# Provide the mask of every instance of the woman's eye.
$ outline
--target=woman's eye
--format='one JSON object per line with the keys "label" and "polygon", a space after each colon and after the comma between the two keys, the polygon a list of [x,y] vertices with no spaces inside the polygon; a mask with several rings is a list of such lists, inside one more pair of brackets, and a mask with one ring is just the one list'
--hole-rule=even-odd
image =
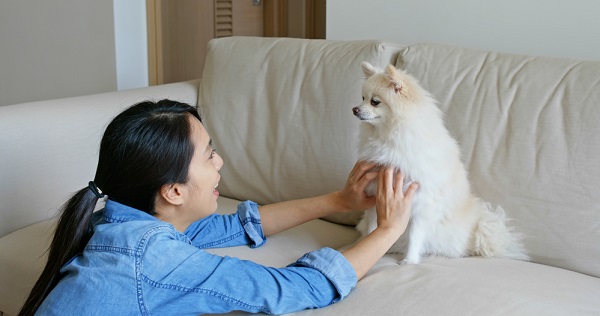
{"label": "woman's eye", "polygon": [[209,159],[213,159],[214,155],[216,152],[216,150],[214,149],[212,149],[210,155],[209,154]]}
{"label": "woman's eye", "polygon": [[380,102],[379,100],[371,99],[371,102],[370,102],[372,106],[377,106],[381,103]]}

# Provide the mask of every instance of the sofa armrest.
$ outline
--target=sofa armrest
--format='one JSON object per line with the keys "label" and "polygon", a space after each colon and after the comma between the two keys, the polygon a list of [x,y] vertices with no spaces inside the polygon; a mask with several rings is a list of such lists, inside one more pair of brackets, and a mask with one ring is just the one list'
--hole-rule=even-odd
{"label": "sofa armrest", "polygon": [[200,80],[109,93],[5,106],[0,106],[0,182],[0,237],[18,229],[47,219],[55,215],[57,210],[73,192],[85,186],[87,182],[93,178],[96,167],[99,143],[105,127],[112,118],[126,107],[143,100],[171,98],[196,106],[198,98],[198,88]]}

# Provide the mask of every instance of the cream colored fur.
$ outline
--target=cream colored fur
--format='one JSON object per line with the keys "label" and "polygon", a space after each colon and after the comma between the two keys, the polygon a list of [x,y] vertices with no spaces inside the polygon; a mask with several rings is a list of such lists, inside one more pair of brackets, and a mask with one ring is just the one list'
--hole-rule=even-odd
{"label": "cream colored fur", "polygon": [[[444,126],[443,115],[432,96],[420,86],[417,80],[405,72],[390,65],[382,73],[366,62],[361,65],[367,78],[362,89],[363,103],[352,110],[362,122],[358,157],[384,165],[391,165],[402,171],[405,176],[405,188],[412,181],[417,181],[420,186],[414,197],[411,220],[407,232],[391,247],[389,253],[405,253],[404,263],[419,263],[425,255],[436,255],[451,257],[461,257],[474,255],[489,257],[503,257],[524,260],[529,260],[519,238],[507,225],[507,219],[502,208],[498,207],[494,210],[486,203],[472,194],[466,171],[461,159],[458,145]],[[356,227],[364,236],[376,228],[376,210],[369,210]],[[369,191],[374,192],[374,188],[370,186]]]}

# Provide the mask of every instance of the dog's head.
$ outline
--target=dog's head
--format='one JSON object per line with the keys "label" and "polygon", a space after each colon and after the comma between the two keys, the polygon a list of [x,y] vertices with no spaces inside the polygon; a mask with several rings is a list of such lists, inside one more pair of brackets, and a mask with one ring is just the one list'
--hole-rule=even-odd
{"label": "dog's head", "polygon": [[405,72],[397,69],[392,65],[388,65],[383,72],[378,70],[367,62],[363,62],[361,66],[366,78],[362,88],[362,103],[352,109],[355,116],[361,120],[372,124],[376,126],[392,119],[400,117],[409,107],[414,105],[419,98],[418,95],[421,90],[416,80]]}

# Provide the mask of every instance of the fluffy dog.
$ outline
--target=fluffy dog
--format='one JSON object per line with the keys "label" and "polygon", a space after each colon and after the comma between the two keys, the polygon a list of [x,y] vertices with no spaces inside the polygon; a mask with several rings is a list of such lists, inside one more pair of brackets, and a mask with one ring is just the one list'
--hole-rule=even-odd
{"label": "fluffy dog", "polygon": [[[354,115],[362,121],[360,134],[359,155],[360,159],[374,162],[380,165],[393,166],[405,175],[404,190],[412,180],[419,183],[419,188],[414,197],[411,218],[407,231],[387,253],[405,253],[403,263],[417,264],[426,255],[436,255],[450,257],[478,256],[489,257],[503,257],[524,260],[529,260],[518,236],[507,224],[505,213],[501,207],[492,210],[490,205],[472,194],[466,171],[461,159],[458,145],[444,126],[443,115],[430,93],[423,89],[415,78],[391,65],[382,73],[365,61],[361,66],[366,76],[362,89],[363,103],[353,108]],[[376,213],[374,209],[367,212],[356,228],[365,236],[376,228]],[[367,193],[374,194],[374,185],[367,188]]]}

